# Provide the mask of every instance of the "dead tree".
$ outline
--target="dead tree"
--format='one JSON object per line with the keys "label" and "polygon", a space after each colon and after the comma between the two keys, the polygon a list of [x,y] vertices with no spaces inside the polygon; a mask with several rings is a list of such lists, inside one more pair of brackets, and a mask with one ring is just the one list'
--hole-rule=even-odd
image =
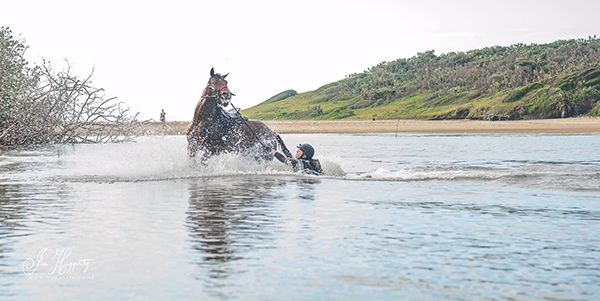
{"label": "dead tree", "polygon": [[13,146],[48,143],[88,143],[125,141],[133,137],[134,130],[138,126],[137,115],[130,115],[128,109],[115,97],[106,97],[104,89],[93,86],[91,81],[93,70],[87,78],[81,78],[71,74],[71,66],[68,61],[65,69],[58,72],[53,71],[50,63],[44,61],[41,66],[29,67],[24,55],[27,48],[23,40],[13,37],[10,29],[3,27],[0,30],[0,146]]}
{"label": "dead tree", "polygon": [[118,142],[126,140],[132,137],[134,129],[138,124],[136,118],[137,114],[133,116],[129,116],[129,109],[124,107],[122,103],[115,97],[106,97],[104,89],[93,87],[90,80],[93,74],[93,70],[87,78],[81,79],[70,74],[71,68],[67,61],[67,68],[63,71],[55,73],[45,64],[42,69],[43,79],[41,95],[48,111],[45,115],[46,124],[50,126],[49,130],[54,136],[54,141],[58,143],[69,143],[84,142],[88,143],[107,142]]}

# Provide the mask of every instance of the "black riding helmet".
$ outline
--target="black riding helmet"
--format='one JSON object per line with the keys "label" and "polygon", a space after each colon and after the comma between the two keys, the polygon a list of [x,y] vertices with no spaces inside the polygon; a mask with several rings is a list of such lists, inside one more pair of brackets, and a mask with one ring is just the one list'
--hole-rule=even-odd
{"label": "black riding helmet", "polygon": [[315,151],[314,152],[314,148],[309,144],[301,144],[296,147],[301,150],[302,150],[303,154],[306,155],[306,159],[312,159],[313,156]]}

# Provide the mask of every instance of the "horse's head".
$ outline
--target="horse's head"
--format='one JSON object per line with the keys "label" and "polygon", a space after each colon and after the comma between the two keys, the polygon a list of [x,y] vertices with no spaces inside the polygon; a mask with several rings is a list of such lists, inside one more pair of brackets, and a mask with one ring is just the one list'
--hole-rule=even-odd
{"label": "horse's head", "polygon": [[211,68],[210,73],[211,77],[208,84],[209,95],[215,97],[218,103],[224,107],[226,107],[231,99],[235,94],[231,93],[227,86],[227,82],[225,79],[228,74],[223,75],[214,72],[214,68]]}

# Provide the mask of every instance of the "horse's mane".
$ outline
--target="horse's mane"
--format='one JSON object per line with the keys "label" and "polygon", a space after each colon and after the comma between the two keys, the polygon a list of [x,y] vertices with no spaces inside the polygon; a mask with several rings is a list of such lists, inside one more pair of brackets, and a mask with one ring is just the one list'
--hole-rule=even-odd
{"label": "horse's mane", "polygon": [[[219,73],[215,73],[213,77],[221,80],[225,80],[225,78]],[[211,79],[210,78],[207,84],[207,86],[205,90],[206,91],[210,85],[211,82],[210,81],[212,78],[211,76]]]}

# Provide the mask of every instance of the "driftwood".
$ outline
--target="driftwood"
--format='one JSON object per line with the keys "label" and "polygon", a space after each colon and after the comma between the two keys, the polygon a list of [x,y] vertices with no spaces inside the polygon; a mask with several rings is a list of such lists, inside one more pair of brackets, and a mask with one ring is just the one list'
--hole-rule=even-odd
{"label": "driftwood", "polygon": [[104,142],[115,142],[129,139],[137,125],[136,116],[130,116],[128,109],[114,97],[106,97],[104,89],[94,87],[91,82],[93,70],[85,79],[71,74],[71,66],[67,60],[66,69],[58,72],[53,71],[50,64],[45,61],[39,66],[30,67],[24,57],[27,47],[21,39],[14,37],[8,28],[0,26],[0,146],[14,146],[45,143]]}
{"label": "driftwood", "polygon": [[92,87],[91,80],[93,69],[88,77],[82,79],[70,74],[71,68],[67,61],[67,68],[63,71],[54,73],[49,65],[45,63],[39,70],[39,84],[25,94],[11,102],[11,111],[7,118],[12,125],[3,132],[0,141],[0,145],[23,145],[43,143],[84,143],[117,142],[128,140],[133,136],[133,130],[138,124],[136,119],[137,115],[129,116],[129,109],[123,107],[116,97],[106,97],[104,89]]}

